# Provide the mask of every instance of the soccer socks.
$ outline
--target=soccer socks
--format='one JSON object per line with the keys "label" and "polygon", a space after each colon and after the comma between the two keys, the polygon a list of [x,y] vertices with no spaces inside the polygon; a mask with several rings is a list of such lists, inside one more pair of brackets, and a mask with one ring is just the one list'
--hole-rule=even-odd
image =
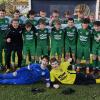
{"label": "soccer socks", "polygon": [[37,64],[39,64],[39,61],[36,61]]}
{"label": "soccer socks", "polygon": [[21,66],[25,66],[26,62],[26,59],[23,59],[22,62]]}
{"label": "soccer socks", "polygon": [[35,59],[31,59],[31,63],[35,63]]}
{"label": "soccer socks", "polygon": [[100,69],[100,61],[98,61],[98,66]]}
{"label": "soccer socks", "polygon": [[0,67],[2,64],[2,51],[0,49]]}

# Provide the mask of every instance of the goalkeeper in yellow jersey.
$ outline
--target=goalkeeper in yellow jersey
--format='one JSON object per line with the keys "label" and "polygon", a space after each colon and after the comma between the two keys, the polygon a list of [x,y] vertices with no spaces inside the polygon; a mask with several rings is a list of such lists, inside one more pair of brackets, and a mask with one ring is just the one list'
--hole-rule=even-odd
{"label": "goalkeeper in yellow jersey", "polygon": [[71,67],[70,63],[72,59],[68,59],[68,61],[67,62],[63,62],[59,64],[56,58],[51,58],[50,63],[52,67],[50,74],[51,84],[51,86],[55,88],[59,88],[59,86],[58,82],[62,83],[63,84],[75,84],[80,85],[93,84],[100,83],[100,77],[97,79],[92,76],[94,75],[86,75],[82,73],[77,73],[76,71],[70,70],[69,69],[70,65]]}

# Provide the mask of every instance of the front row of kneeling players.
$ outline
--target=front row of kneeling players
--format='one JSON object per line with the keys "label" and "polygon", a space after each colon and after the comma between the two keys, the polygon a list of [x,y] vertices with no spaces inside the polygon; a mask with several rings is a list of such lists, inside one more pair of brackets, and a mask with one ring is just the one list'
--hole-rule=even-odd
{"label": "front row of kneeling players", "polygon": [[76,85],[93,84],[100,83],[100,77],[96,78],[95,78],[91,75],[86,75],[81,73],[77,73],[77,72],[72,70],[68,70],[68,67],[71,66],[70,63],[72,60],[73,59],[67,59],[69,60],[61,63],[60,64],[56,58],[51,58],[50,62],[51,66],[51,70],[50,73],[47,67],[48,63],[49,63],[49,59],[48,56],[43,56],[41,60],[41,64],[31,64],[25,67],[19,68],[21,69],[14,71],[16,72],[4,74],[0,74],[0,84],[16,84],[20,85],[21,84],[32,84],[37,82],[43,78],[45,79],[46,87],[50,87],[59,88],[59,86],[58,82],[62,83],[63,84],[78,84]]}

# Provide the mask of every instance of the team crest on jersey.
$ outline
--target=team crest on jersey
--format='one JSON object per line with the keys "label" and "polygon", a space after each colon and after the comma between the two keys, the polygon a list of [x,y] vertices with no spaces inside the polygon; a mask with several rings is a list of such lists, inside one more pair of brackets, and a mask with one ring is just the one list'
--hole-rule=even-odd
{"label": "team crest on jersey", "polygon": [[82,34],[82,32],[79,33]]}
{"label": "team crest on jersey", "polygon": [[6,25],[8,22],[6,19],[5,21]]}
{"label": "team crest on jersey", "polygon": [[31,31],[31,34],[33,34],[33,31]]}
{"label": "team crest on jersey", "polygon": [[86,32],[86,35],[89,35],[89,32]]}
{"label": "team crest on jersey", "polygon": [[62,34],[62,31],[61,31],[58,33]]}
{"label": "team crest on jersey", "polygon": [[55,35],[57,32],[54,32]]}
{"label": "team crest on jersey", "polygon": [[75,29],[73,29],[73,32],[75,32]]}
{"label": "team crest on jersey", "polygon": [[47,33],[47,30],[45,30],[44,33]]}
{"label": "team crest on jersey", "polygon": [[45,75],[45,72],[42,72],[42,75]]}

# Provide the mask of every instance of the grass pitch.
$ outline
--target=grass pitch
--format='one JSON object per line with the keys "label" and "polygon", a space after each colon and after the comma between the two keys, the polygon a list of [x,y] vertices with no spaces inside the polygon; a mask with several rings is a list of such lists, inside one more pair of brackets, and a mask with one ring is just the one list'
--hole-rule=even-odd
{"label": "grass pitch", "polygon": [[[100,86],[99,84],[93,85],[82,86],[76,85],[60,85],[60,88],[58,89],[51,89],[53,88],[49,89],[45,88],[45,85],[42,83],[35,83],[37,84],[27,85],[0,85],[0,100],[100,100]],[[65,88],[68,88],[66,87],[70,87],[75,90],[75,93],[69,95],[65,95],[60,92]],[[44,88],[46,91],[42,93],[33,94],[31,91],[32,88]]]}

